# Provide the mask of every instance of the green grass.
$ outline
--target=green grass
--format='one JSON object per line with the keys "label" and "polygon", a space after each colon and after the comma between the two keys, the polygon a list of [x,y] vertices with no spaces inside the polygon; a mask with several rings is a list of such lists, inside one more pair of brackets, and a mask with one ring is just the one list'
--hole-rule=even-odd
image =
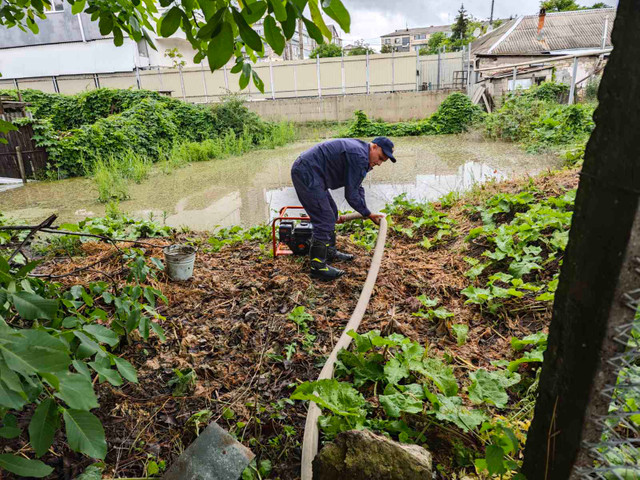
{"label": "green grass", "polygon": [[98,191],[98,201],[102,203],[106,203],[112,200],[124,200],[129,198],[127,181],[123,175],[115,160],[112,158],[108,160],[97,160],[94,166],[93,178]]}

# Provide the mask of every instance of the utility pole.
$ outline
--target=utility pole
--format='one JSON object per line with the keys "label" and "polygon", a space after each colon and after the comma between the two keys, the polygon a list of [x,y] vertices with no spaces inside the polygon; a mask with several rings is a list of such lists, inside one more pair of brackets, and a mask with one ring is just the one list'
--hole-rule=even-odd
{"label": "utility pole", "polygon": [[299,59],[304,59],[304,45],[303,26],[303,22],[301,18],[299,18],[298,21],[298,25],[299,47]]}
{"label": "utility pole", "polygon": [[493,26],[493,22],[494,6],[495,0],[492,0],[491,5],[491,11],[490,15],[489,26],[491,27]]}

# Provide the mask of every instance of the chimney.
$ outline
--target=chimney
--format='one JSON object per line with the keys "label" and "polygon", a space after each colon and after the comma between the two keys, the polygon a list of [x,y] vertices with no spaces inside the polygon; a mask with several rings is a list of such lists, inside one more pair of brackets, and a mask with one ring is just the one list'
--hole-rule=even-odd
{"label": "chimney", "polygon": [[546,10],[543,8],[541,8],[539,13],[538,30],[537,29],[538,36],[541,36],[541,33],[544,26],[546,14]]}

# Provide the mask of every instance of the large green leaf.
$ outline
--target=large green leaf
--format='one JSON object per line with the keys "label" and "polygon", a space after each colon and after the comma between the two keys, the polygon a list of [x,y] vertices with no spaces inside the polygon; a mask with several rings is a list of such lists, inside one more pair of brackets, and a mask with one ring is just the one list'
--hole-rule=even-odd
{"label": "large green leaf", "polygon": [[243,41],[251,48],[257,52],[259,52],[263,50],[262,42],[258,34],[249,26],[240,12],[235,8],[232,9],[234,19],[239,30],[240,35]]}
{"label": "large green leaf", "polygon": [[435,414],[437,419],[448,421],[453,423],[466,432],[475,428],[487,420],[486,414],[479,410],[469,410],[462,405],[462,400],[459,396],[448,397],[440,394],[434,395],[427,392],[427,396],[433,405]]}
{"label": "large green leaf", "polygon": [[103,357],[97,359],[93,362],[89,362],[89,366],[90,366],[110,383],[115,386],[119,386],[123,384],[123,380],[116,370],[112,370],[109,359]]}
{"label": "large green leaf", "polygon": [[71,409],[69,410],[64,410],[63,413],[68,443],[72,450],[82,453],[94,458],[105,459],[107,448],[104,430],[98,418],[89,412]]}
{"label": "large green leaf", "polygon": [[295,32],[296,28],[296,23],[297,15],[295,9],[291,3],[287,3],[285,11],[286,11],[287,17],[285,21],[280,21],[282,26],[285,37],[287,40],[291,39]]}
{"label": "large green leaf", "polygon": [[11,336],[12,343],[0,344],[0,349],[9,368],[27,375],[31,375],[36,372],[42,372],[53,373],[67,370],[71,360],[67,352],[67,348],[63,342],[43,331],[29,329],[20,331],[20,336]]}
{"label": "large green leaf", "polygon": [[18,375],[14,371],[9,368],[1,355],[0,356],[0,377],[5,383],[8,388],[15,392],[21,393],[24,391],[22,383]]}
{"label": "large green leaf", "polygon": [[21,317],[27,320],[45,319],[50,320],[54,318],[58,308],[58,304],[57,300],[49,299],[45,299],[38,295],[25,291],[15,293],[11,296],[15,307]]}
{"label": "large green leaf", "polygon": [[441,392],[447,396],[455,396],[458,391],[458,384],[451,367],[445,366],[440,360],[433,358],[428,358],[423,361],[422,364],[412,364],[412,369],[426,376],[432,380],[435,385],[439,388]]}
{"label": "large green leaf", "polygon": [[175,33],[179,26],[182,19],[183,12],[178,6],[174,6],[166,11],[160,20],[159,32],[162,37],[169,37]]}
{"label": "large green leaf", "polygon": [[22,432],[17,423],[17,419],[14,415],[10,414],[5,414],[2,420],[3,425],[0,429],[0,436],[7,439],[11,439],[20,436]]}
{"label": "large green leaf", "polygon": [[259,0],[252,3],[246,3],[244,8],[241,12],[248,24],[253,24],[262,18],[267,9],[267,4],[264,0]]}
{"label": "large green leaf", "polygon": [[234,48],[234,39],[232,27],[229,23],[225,21],[217,35],[210,40],[207,53],[210,68],[212,71],[225,65],[229,60],[233,54]]}
{"label": "large green leaf", "polygon": [[97,340],[101,343],[105,343],[112,347],[118,344],[119,340],[119,336],[114,332],[106,327],[98,324],[90,324],[84,326],[83,330],[93,336]]}
{"label": "large green leaf", "polygon": [[506,391],[496,373],[487,371],[483,369],[479,369],[478,371],[469,373],[472,382],[468,389],[469,395],[469,399],[473,402],[478,404],[485,402],[494,405],[498,408],[503,408],[507,405],[509,398]]}
{"label": "large green leaf", "polygon": [[312,382],[306,382],[298,386],[290,398],[296,400],[309,400],[315,402],[320,407],[328,409],[337,415],[346,416],[364,416],[366,413],[366,408],[367,402],[361,394],[348,383],[339,382],[334,379],[326,379]]}
{"label": "large green leaf", "polygon": [[285,46],[285,40],[279,27],[278,27],[274,18],[268,15],[264,20],[265,34],[266,39],[269,44],[278,55],[282,54]]}
{"label": "large green leaf", "polygon": [[14,391],[8,388],[4,382],[0,379],[0,406],[10,409],[20,410],[26,402],[26,398]]}
{"label": "large green leaf", "polygon": [[49,398],[40,403],[36,409],[32,417],[28,428],[30,444],[35,450],[37,457],[41,456],[48,450],[52,443],[55,434],[60,424],[57,404],[53,399]]}
{"label": "large green leaf", "polygon": [[118,370],[123,377],[129,381],[136,383],[138,382],[136,371],[132,364],[126,360],[118,357],[114,357],[115,364]]}
{"label": "large green leaf", "polygon": [[323,9],[327,14],[331,18],[336,21],[345,33],[350,33],[350,17],[349,13],[340,0],[331,0],[330,4],[325,7],[323,3]]}
{"label": "large green leaf", "polygon": [[45,477],[52,473],[53,469],[42,462],[38,460],[34,460],[8,454],[0,454],[0,466],[10,472],[23,477],[31,477],[40,478]]}
{"label": "large green leaf", "polygon": [[85,410],[89,410],[98,407],[98,403],[97,398],[94,392],[92,383],[87,377],[79,373],[67,373],[60,377],[60,392],[56,395],[65,402],[70,407],[74,409]]}
{"label": "large green leaf", "polygon": [[269,0],[274,12],[276,19],[280,22],[284,22],[287,18],[286,3],[281,0]]}
{"label": "large green leaf", "polygon": [[379,400],[387,415],[393,418],[399,418],[403,412],[410,413],[420,413],[423,408],[423,403],[421,399],[417,398],[408,391],[406,392],[399,392],[393,386],[388,386],[385,390],[383,395],[379,395]]}
{"label": "large green leaf", "polygon": [[303,21],[307,29],[309,36],[315,40],[319,44],[324,43],[324,39],[321,30],[311,21],[303,17]]}
{"label": "large green leaf", "polygon": [[309,0],[308,4],[313,22],[319,29],[324,37],[331,40],[332,34],[325,22],[319,7],[318,4],[318,0]]}

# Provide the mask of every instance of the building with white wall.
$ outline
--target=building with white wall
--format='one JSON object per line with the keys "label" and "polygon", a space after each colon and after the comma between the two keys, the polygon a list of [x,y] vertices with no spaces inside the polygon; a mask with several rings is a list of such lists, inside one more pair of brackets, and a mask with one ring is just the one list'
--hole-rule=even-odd
{"label": "building with white wall", "polygon": [[119,72],[131,72],[137,68],[142,69],[173,66],[173,60],[165,56],[166,50],[176,48],[182,55],[186,66],[194,66],[193,58],[196,53],[184,36],[180,36],[180,32],[170,38],[153,38],[158,50],[154,50],[144,42],[135,42],[126,36],[122,46],[116,47],[111,36],[104,36],[100,34],[97,22],[92,22],[88,14],[72,14],[70,4],[63,0],[53,0],[53,10],[46,13],[46,19],[36,19],[39,29],[38,34],[16,28],[0,28],[0,72],[4,78],[29,78],[65,75]]}

